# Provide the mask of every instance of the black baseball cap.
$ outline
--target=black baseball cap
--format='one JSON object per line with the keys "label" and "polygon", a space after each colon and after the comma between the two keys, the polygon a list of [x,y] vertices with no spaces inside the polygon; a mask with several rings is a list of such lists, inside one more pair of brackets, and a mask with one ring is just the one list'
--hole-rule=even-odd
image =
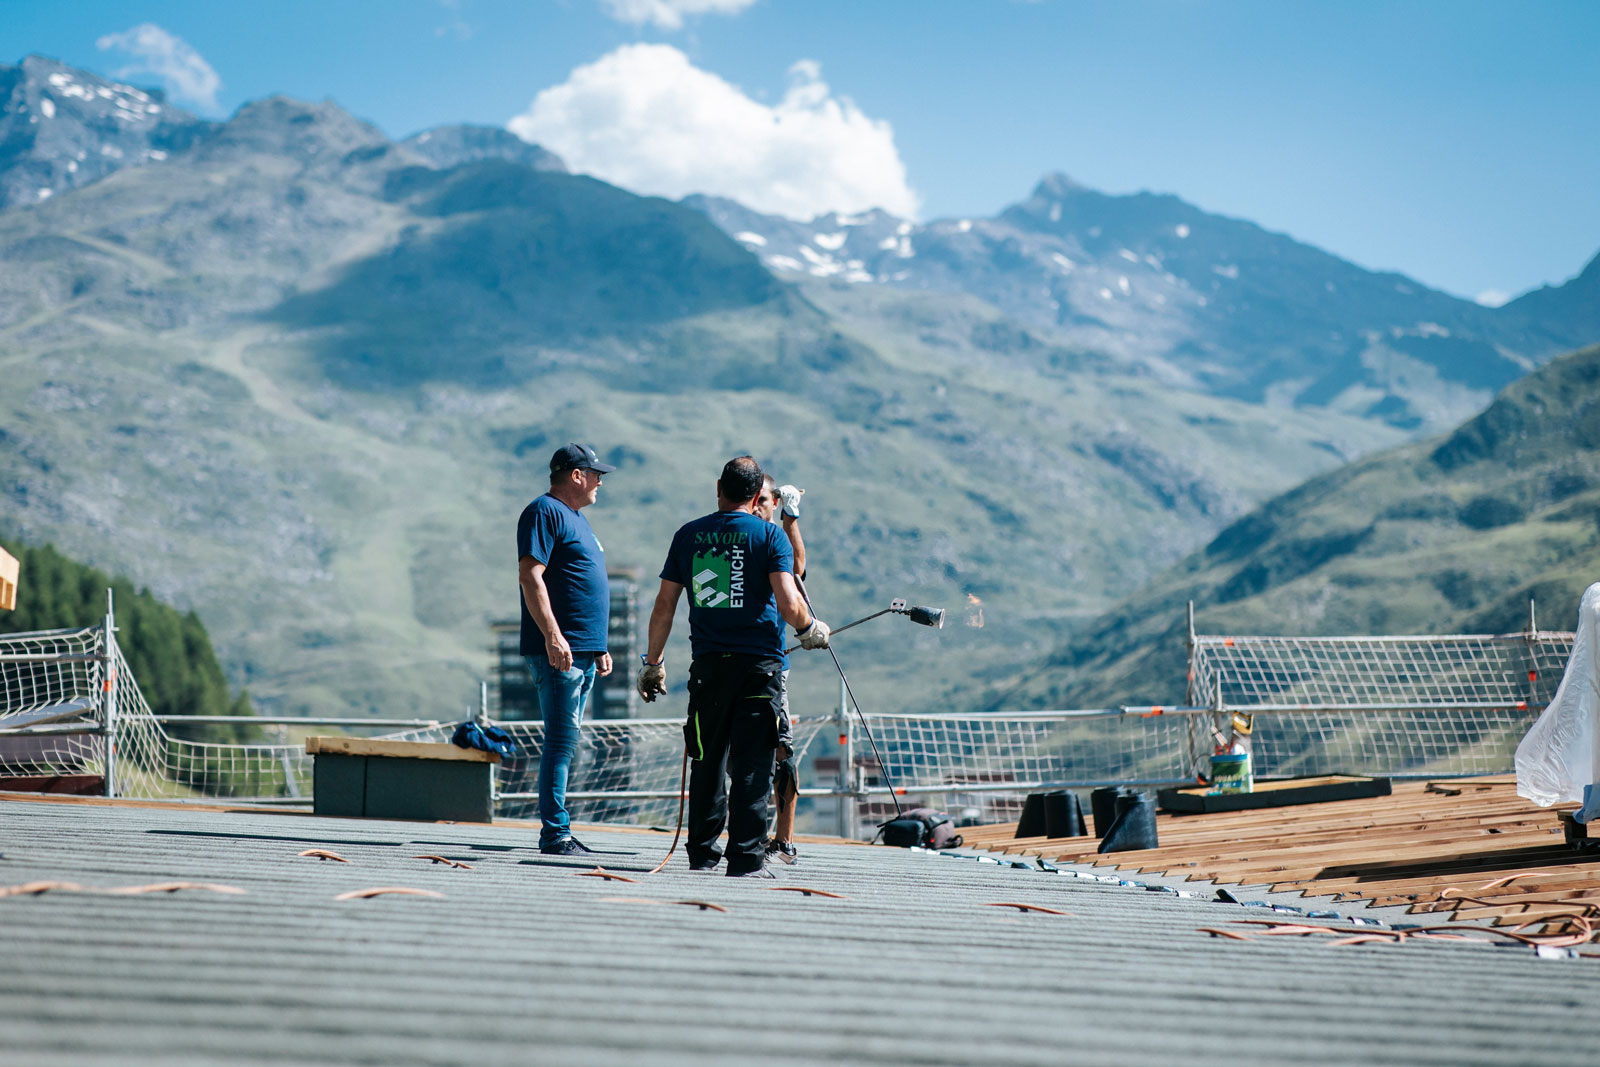
{"label": "black baseball cap", "polygon": [[601,462],[593,449],[577,442],[571,442],[554,452],[550,462],[550,473],[554,474],[569,470],[580,469],[592,470],[602,474],[616,471],[615,466]]}

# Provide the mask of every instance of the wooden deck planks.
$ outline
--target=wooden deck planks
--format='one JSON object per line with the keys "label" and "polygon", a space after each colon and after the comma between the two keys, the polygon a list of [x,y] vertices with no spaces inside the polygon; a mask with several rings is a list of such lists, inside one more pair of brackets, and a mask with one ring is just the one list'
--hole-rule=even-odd
{"label": "wooden deck planks", "polygon": [[[1591,909],[1600,916],[1600,853],[1567,846],[1557,813],[1572,807],[1543,809],[1517,796],[1513,777],[1489,778],[1396,783],[1391,796],[1224,813],[1156,816],[1160,848],[1099,855],[1097,838],[1014,838],[1015,824],[962,828],[968,846],[997,852],[1231,885],[1269,886],[1273,891],[1410,906],[1413,913],[1450,913],[1456,920],[1510,926]],[[1520,876],[1502,885],[1489,884],[1511,875]]]}

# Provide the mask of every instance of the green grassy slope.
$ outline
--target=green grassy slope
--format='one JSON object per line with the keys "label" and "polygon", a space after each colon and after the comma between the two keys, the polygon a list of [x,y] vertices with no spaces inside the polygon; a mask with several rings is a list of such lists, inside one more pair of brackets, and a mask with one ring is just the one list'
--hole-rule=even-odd
{"label": "green grassy slope", "polygon": [[[581,349],[599,339],[638,339],[648,328],[726,310],[765,308],[780,316],[793,311],[786,291],[746,250],[729,240],[703,217],[660,199],[642,198],[587,177],[537,171],[510,162],[482,162],[443,171],[414,166],[389,173],[383,199],[404,206],[410,220],[381,253],[354,261],[327,286],[296,295],[270,311],[266,319],[294,330],[323,330],[317,344],[319,374],[348,387],[382,391],[435,380],[489,386],[518,383],[561,367],[549,349]],[[733,367],[748,376],[753,353],[734,348],[723,362],[676,358],[654,384],[665,388],[704,384]]]}
{"label": "green grassy slope", "polygon": [[1582,589],[1600,578],[1600,346],[1566,355],[1502,391],[1490,407],[1446,437],[1393,449],[1315,478],[1249,514],[1012,682],[990,689],[989,707],[1096,706],[1109,703],[1177,702],[1184,696],[1184,602],[1194,600],[1200,632],[1285,634],[1511,632],[1526,625],[1530,597],[1538,603],[1541,627],[1569,630]]}

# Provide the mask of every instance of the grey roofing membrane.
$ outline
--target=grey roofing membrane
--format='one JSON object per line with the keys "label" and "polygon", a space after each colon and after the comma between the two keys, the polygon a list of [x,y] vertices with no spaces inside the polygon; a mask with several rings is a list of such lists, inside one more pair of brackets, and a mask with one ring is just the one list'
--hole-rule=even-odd
{"label": "grey roofing membrane", "polygon": [[[1273,937],[1238,943],[1198,932],[1272,912],[965,857],[849,844],[802,844],[800,863],[767,882],[688,871],[681,850],[665,873],[646,875],[669,845],[667,835],[580,828],[606,868],[640,879],[636,884],[576,876],[592,865],[540,857],[531,824],[470,825],[322,818],[271,812],[0,801],[0,886],[59,879],[101,889],[181,879],[235,886],[243,895],[196,890],[128,896],[63,892],[0,897],[0,1064],[834,1064],[1287,1063],[1592,1064],[1596,1058],[1600,960],[1455,941],[1331,947],[1327,938]],[[399,885],[445,894],[335,901],[346,890]],[[993,902],[1026,902],[1070,913],[1059,915],[983,906]],[[472,863],[470,871],[413,858],[425,852]],[[774,886],[815,886],[847,900],[774,890]],[[349,864],[298,856],[308,848],[336,850]],[[726,912],[673,903],[711,901]]]}

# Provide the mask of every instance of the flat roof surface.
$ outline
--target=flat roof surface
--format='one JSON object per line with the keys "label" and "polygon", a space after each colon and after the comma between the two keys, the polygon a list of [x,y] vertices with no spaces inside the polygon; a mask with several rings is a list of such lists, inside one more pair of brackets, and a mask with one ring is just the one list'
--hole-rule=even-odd
{"label": "flat roof surface", "polygon": [[[1451,1064],[1593,1063],[1600,961],[1509,945],[1425,939],[1334,945],[1330,936],[1264,936],[1265,923],[1299,921],[1294,916],[1107,881],[986,858],[837,843],[802,843],[799,863],[767,882],[688,871],[681,850],[663,874],[647,875],[670,843],[664,834],[580,827],[602,864],[636,883],[581,876],[594,865],[540,856],[533,824],[448,824],[329,818],[261,811],[10,797],[0,798],[0,887],[56,880],[84,887],[0,896],[0,1061],[9,1064],[702,1064],[1419,1063]],[[395,885],[442,894],[337,900],[348,891]],[[176,881],[231,886],[126,894],[105,891]],[[1204,929],[1247,930],[1256,918],[1252,941],[1215,937]],[[339,853],[348,863],[299,855],[311,848]],[[416,858],[425,854],[470,864],[470,870]]]}

